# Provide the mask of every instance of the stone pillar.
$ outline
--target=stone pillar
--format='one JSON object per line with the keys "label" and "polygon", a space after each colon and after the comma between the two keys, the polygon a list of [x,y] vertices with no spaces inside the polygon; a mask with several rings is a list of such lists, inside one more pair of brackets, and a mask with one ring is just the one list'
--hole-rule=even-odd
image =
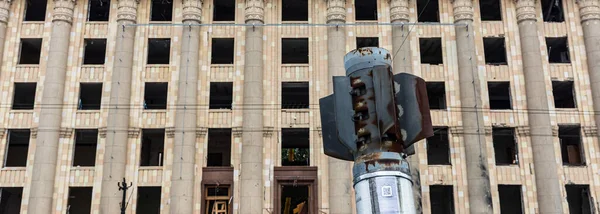
{"label": "stone pillar", "polygon": [[181,46],[181,51],[178,88],[177,107],[175,121],[175,135],[173,153],[174,153],[172,171],[170,196],[170,209],[172,214],[178,214],[193,213],[194,176],[196,171],[195,162],[195,158],[196,150],[195,146],[196,140],[197,112],[196,108],[197,104],[198,66],[200,28],[202,7],[202,0],[183,0],[183,20]]}
{"label": "stone pillar", "polygon": [[468,195],[470,213],[474,214],[493,213],[492,205],[491,191],[487,161],[485,131],[483,119],[482,107],[482,101],[481,97],[482,89],[479,73],[478,74],[477,65],[473,21],[473,4],[472,0],[453,0],[453,5],[456,39],[459,80],[460,100],[462,108],[475,109],[478,111],[465,111],[461,112],[462,124],[462,133],[465,151],[467,173]]}
{"label": "stone pillar", "polygon": [[[394,74],[403,72],[408,73],[413,73],[412,68],[410,45],[409,28],[412,26],[404,25],[392,25],[392,42],[393,50],[392,54],[393,60],[393,72]],[[408,4],[409,0],[390,0],[390,19],[392,23],[396,24],[403,23],[407,23],[410,21],[409,16],[409,6]]]}
{"label": "stone pillar", "polygon": [[[329,214],[352,214],[352,209],[352,181],[351,170],[352,162],[337,159],[328,157],[329,197]],[[332,26],[327,28],[327,43],[328,75],[328,92],[333,94],[332,79],[333,76],[345,76],[344,57],[346,53],[346,28],[343,26]],[[327,24],[345,24],[346,16],[345,0],[327,0]]]}
{"label": "stone pillar", "polygon": [[[578,0],[578,4],[580,9],[581,25],[583,29],[585,46],[587,57],[588,72],[592,91],[593,103],[595,112],[600,112],[600,0]],[[595,125],[599,128],[598,132],[600,132],[600,114],[595,114]]]}
{"label": "stone pillar", "polygon": [[0,0],[0,62],[3,58],[4,48],[4,46],[6,35],[6,30],[8,21],[10,14],[10,8],[12,0]]}
{"label": "stone pillar", "polygon": [[240,210],[244,213],[263,213],[263,207],[265,190],[263,183],[263,106],[263,30],[264,4],[263,0],[246,0],[245,15],[245,23],[258,25],[256,26],[248,26],[245,30],[245,51],[244,70],[243,101],[242,148],[240,177],[241,181],[240,204]]}
{"label": "stone pillar", "polygon": [[[111,82],[109,108],[107,122],[104,161],[102,175],[100,207],[100,213],[105,214],[120,213],[119,205],[121,202],[122,194],[117,187],[117,183],[123,180],[126,174],[127,151],[129,134],[129,129],[131,89],[131,83],[136,27],[127,25],[136,23],[137,14],[138,0],[119,0],[117,14],[117,31]],[[132,177],[126,180],[131,181]]]}
{"label": "stone pillar", "polygon": [[[516,0],[516,11],[520,38],[522,59],[526,93],[527,109],[533,109],[537,110],[528,114],[534,169],[537,191],[537,197],[539,210],[537,212],[541,213],[556,214],[563,212],[561,190],[563,188],[560,184],[557,170],[560,166],[557,162],[554,149],[554,142],[551,123],[549,114],[545,113],[549,111],[549,102],[547,97],[546,84],[546,77],[543,72],[542,58],[540,48],[538,29],[536,22],[536,0]],[[542,115],[538,112],[544,112]]]}
{"label": "stone pillar", "polygon": [[29,200],[29,213],[35,214],[52,213],[53,196],[57,163],[58,150],[62,118],[62,111],[65,81],[67,66],[69,43],[73,16],[75,4],[75,0],[54,0],[54,7],[52,21],[52,28],[49,46],[49,52],[44,81],[40,116],[39,121],[39,129],[35,152],[32,174],[31,189]]}

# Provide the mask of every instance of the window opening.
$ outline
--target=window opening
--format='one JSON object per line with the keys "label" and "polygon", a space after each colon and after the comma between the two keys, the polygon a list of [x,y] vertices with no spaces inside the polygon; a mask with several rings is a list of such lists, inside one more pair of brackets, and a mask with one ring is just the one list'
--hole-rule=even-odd
{"label": "window opening", "polygon": [[149,82],[145,83],[144,105],[144,109],[166,109],[168,92],[168,83]]}
{"label": "window opening", "polygon": [[105,63],[106,43],[106,39],[84,39],[84,55],[83,64],[96,64],[96,65]]}
{"label": "window opening", "polygon": [[510,83],[508,82],[488,82],[488,93],[489,97],[490,109],[495,110],[502,110],[511,109],[512,107],[511,100],[510,87]]}
{"label": "window opening", "polygon": [[501,13],[502,13],[500,0],[480,0],[479,2],[480,6],[480,10],[481,20],[484,21],[501,21],[502,17]]}
{"label": "window opening", "polygon": [[30,110],[34,109],[35,96],[36,92],[36,83],[15,83],[13,102],[12,109],[15,110]]}
{"label": "window opening", "polygon": [[355,19],[358,21],[368,21],[372,20],[376,21],[378,16],[377,13],[377,1],[375,0],[355,0]]}
{"label": "window opening", "polygon": [[506,52],[505,41],[504,37],[497,38],[491,37],[487,37],[489,38],[483,38],[485,59],[486,64],[493,65],[506,65],[507,63]]}
{"label": "window opening", "polygon": [[21,203],[23,196],[23,188],[21,187],[1,187],[0,190],[0,213],[4,213],[8,214],[15,213],[17,214],[20,213],[21,207]]}
{"label": "window opening", "polygon": [[501,214],[522,214],[522,196],[521,191],[522,187],[519,185],[498,185],[500,208]]}
{"label": "window opening", "polygon": [[495,126],[492,130],[492,135],[495,155],[496,165],[507,165],[518,164],[518,150],[515,138],[514,132],[514,128],[496,128]]}
{"label": "window opening", "polygon": [[282,82],[282,109],[305,109],[309,108],[309,82]]}
{"label": "window opening", "polygon": [[137,203],[136,208],[136,214],[160,214],[161,202],[161,187],[137,187],[138,193]]}
{"label": "window opening", "polygon": [[578,125],[559,125],[558,135],[561,146],[561,150],[563,165],[567,165],[580,166],[585,165],[585,161],[582,144],[581,143],[581,127]]}
{"label": "window opening", "polygon": [[42,43],[42,39],[40,38],[29,38],[27,39],[21,39],[21,43],[19,60],[19,64],[39,64],[40,62],[41,49]]}
{"label": "window opening", "polygon": [[234,38],[213,38],[212,41],[211,64],[233,64],[234,62]]}
{"label": "window opening", "polygon": [[282,0],[282,21],[308,21],[308,0]]}
{"label": "window opening", "polygon": [[69,187],[69,192],[67,208],[67,214],[87,213],[91,213],[92,191],[92,187]]}
{"label": "window opening", "polygon": [[576,108],[576,98],[575,100],[576,95],[574,87],[574,82],[572,81],[552,81],[553,94],[554,98],[554,103],[556,108]]}
{"label": "window opening", "polygon": [[438,22],[440,21],[439,14],[439,5],[438,0],[417,0],[417,11],[419,12],[418,17],[418,22]]}
{"label": "window opening", "polygon": [[594,207],[593,200],[591,199],[589,187],[588,185],[566,185],[565,187],[567,195],[567,199],[569,211],[570,214],[589,214],[593,213],[592,208]]}
{"label": "window opening", "polygon": [[543,17],[544,18],[544,22],[563,22],[565,21],[563,13],[562,0],[541,0]]}
{"label": "window opening", "polygon": [[169,64],[170,58],[170,39],[154,39],[150,38],[152,39],[148,39],[148,55],[147,64]]}
{"label": "window opening", "polygon": [[448,135],[448,127],[439,127],[434,129],[434,136],[427,138],[426,142],[427,152],[427,157],[428,165],[451,165],[450,158],[450,147]]}
{"label": "window opening", "polygon": [[356,44],[358,50],[358,48],[371,47],[379,47],[379,44],[378,37],[357,37],[356,40]]}
{"label": "window opening", "polygon": [[151,8],[150,21],[172,21],[173,0],[152,0]]}
{"label": "window opening", "polygon": [[305,64],[309,63],[309,47],[308,38],[282,38],[282,64]]}
{"label": "window opening", "polygon": [[108,21],[109,19],[110,7],[110,0],[90,0],[89,3],[89,7],[88,12],[89,10],[88,17],[88,21]]}
{"label": "window opening", "polygon": [[428,96],[430,109],[446,109],[445,83],[443,82],[427,82],[426,84],[427,90],[427,94]]}
{"label": "window opening", "polygon": [[75,131],[75,142],[73,158],[73,166],[84,166],[82,167],[91,166],[95,166],[97,146],[98,134],[98,130],[92,129],[81,129]]}
{"label": "window opening", "polygon": [[549,64],[550,63],[570,63],[570,57],[569,52],[568,41],[567,37],[547,37],[546,40],[548,55]]}
{"label": "window opening", "polygon": [[310,141],[309,128],[282,128],[282,148],[281,152],[282,160],[282,166],[310,166],[310,156],[309,147]]}
{"label": "window opening", "polygon": [[217,166],[230,167],[231,165],[231,143],[232,131],[231,129],[215,128],[210,128],[208,131],[208,141],[207,164],[208,167],[213,167]]}
{"label": "window opening", "polygon": [[45,21],[46,12],[47,0],[28,0],[26,1],[25,10],[24,21]]}
{"label": "window opening", "polygon": [[430,192],[431,214],[454,214],[454,202],[453,187],[449,185],[429,185]]}
{"label": "window opening", "polygon": [[81,83],[80,86],[79,100],[78,107],[79,110],[98,110],[101,108],[102,88],[102,83]]}
{"label": "window opening", "polygon": [[420,49],[421,63],[424,64],[429,64],[436,65],[443,64],[442,46],[441,39],[442,38],[419,38],[420,45]]}
{"label": "window opening", "polygon": [[164,147],[164,143],[165,129],[142,129],[141,149],[140,166],[163,166]]}
{"label": "window opening", "polygon": [[232,109],[232,104],[233,96],[232,98],[233,83],[231,82],[211,82],[210,85],[210,95],[209,108],[212,109]]}
{"label": "window opening", "polygon": [[217,1],[213,1],[214,6],[213,15],[213,21],[235,21],[235,4],[236,6],[235,0],[215,0]]}
{"label": "window opening", "polygon": [[30,130],[24,129],[14,129],[8,131],[7,147],[4,166],[7,167],[24,167],[27,165],[28,149],[30,141]]}

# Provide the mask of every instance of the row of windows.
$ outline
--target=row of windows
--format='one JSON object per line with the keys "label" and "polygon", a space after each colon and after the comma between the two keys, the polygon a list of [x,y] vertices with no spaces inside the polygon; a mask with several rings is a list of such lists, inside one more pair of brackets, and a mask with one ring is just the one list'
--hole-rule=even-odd
{"label": "row of windows", "polygon": [[[300,109],[309,108],[309,86],[308,82],[282,82],[281,89],[281,109]],[[164,82],[146,82],[144,89],[144,109],[166,109],[168,96],[168,83]],[[233,95],[233,82],[211,82],[210,86],[209,109],[232,109]],[[488,82],[488,93],[490,109],[497,110],[512,109],[512,101],[509,82]],[[101,107],[102,87],[102,83],[81,83],[78,104],[78,110],[99,110]],[[574,81],[552,81],[555,108],[576,108],[576,103],[574,85]],[[19,110],[30,110],[34,108],[36,89],[37,83],[15,83],[12,109]],[[434,110],[443,109],[447,109],[445,85],[445,82],[427,82],[426,85],[430,109]]]}
{"label": "row of windows", "polygon": [[[309,10],[308,0],[282,0],[281,11],[281,17],[282,21],[308,21],[309,14]],[[235,21],[236,0],[215,0],[212,2],[213,16],[213,21]],[[439,22],[440,20],[438,0],[417,0],[418,22]],[[355,19],[359,21],[378,21],[377,0],[355,0],[354,4],[355,8]],[[150,21],[172,21],[173,11],[173,1],[169,0],[152,0],[150,11]],[[547,22],[564,22],[562,0],[541,0],[543,19]],[[483,21],[498,21],[502,20],[501,0],[479,0],[481,19]],[[90,0],[88,7],[88,21],[108,21],[110,10],[110,0]],[[24,19],[26,21],[44,21],[45,19],[47,0],[27,0]]]}
{"label": "row of windows", "polygon": [[[281,106],[282,109],[290,109],[309,108],[309,86],[308,82],[283,82],[281,86],[281,95],[282,99]],[[146,82],[144,89],[144,101],[143,105],[144,109],[167,109],[168,87],[168,83],[164,82]],[[233,93],[233,82],[210,82],[210,88],[209,109],[232,109]],[[81,83],[78,104],[78,110],[99,110],[101,107],[102,87],[102,83]],[[19,110],[31,110],[34,108],[36,89],[37,83],[15,83],[12,109]]]}
{"label": "row of windows", "polygon": [[[284,64],[305,64],[309,63],[309,43],[308,38],[282,38],[281,43],[281,62]],[[486,64],[495,65],[506,65],[507,61],[505,41],[504,37],[483,37],[485,60]],[[147,64],[170,64],[171,39],[165,38],[149,38],[147,51]],[[234,64],[235,47],[233,38],[212,38],[211,64]],[[421,61],[422,64],[443,64],[442,47],[442,43],[441,38],[420,38],[419,41]],[[106,55],[106,39],[84,39],[84,46],[83,65],[104,64]],[[547,37],[546,41],[549,63],[570,63],[569,50],[567,37]],[[19,60],[19,64],[39,64],[42,44],[42,39],[28,38],[26,39],[21,39],[21,46]],[[377,37],[356,37],[356,44],[357,48],[368,47],[379,47],[379,41]]]}
{"label": "row of windows", "polygon": [[[563,165],[580,166],[585,164],[584,149],[581,140],[581,127],[578,125],[558,125],[558,136],[560,143],[561,154]],[[518,145],[514,128],[498,127],[492,128],[492,138],[496,165],[518,165],[519,157]],[[426,143],[428,165],[451,165],[451,159],[450,144],[448,136],[448,128],[434,128],[434,136],[427,138]]]}
{"label": "row of windows", "polygon": [[[431,207],[430,209],[432,214],[455,214],[455,209],[454,188],[450,185],[429,185],[429,198]],[[228,213],[231,196],[231,192],[228,185],[217,186],[205,185],[203,195],[205,213]],[[501,214],[523,214],[523,187],[520,185],[497,185]],[[570,184],[565,186],[567,196],[568,208],[570,213],[592,213],[593,201],[590,192],[589,185],[574,185]],[[137,191],[137,200],[136,213],[151,214],[156,214],[160,213],[161,196],[161,187],[148,187],[136,187]],[[69,187],[69,194],[67,204],[67,213],[89,213],[91,208],[93,187]],[[23,187],[4,187],[0,189],[1,196],[0,211],[7,213],[19,213],[21,206],[23,191]],[[293,187],[291,186],[282,186],[286,193],[285,188]],[[294,188],[303,187],[294,185]],[[304,192],[308,192],[307,188]]]}
{"label": "row of windows", "polygon": [[[310,162],[309,146],[310,136],[308,128],[283,128],[281,131],[281,166],[309,166]],[[232,130],[227,128],[212,128],[208,130],[207,167],[222,166],[231,167],[231,146]],[[162,166],[164,159],[165,129],[142,129],[139,166]],[[94,129],[77,129],[75,132],[75,140],[72,158],[72,166],[95,166],[98,137],[98,130]],[[27,129],[10,129],[8,132],[7,145],[6,149],[4,167],[25,167],[27,164],[31,131]]]}
{"label": "row of windows", "polygon": [[[569,184],[565,186],[567,198],[569,213],[575,214],[588,213],[592,213],[593,201],[592,197],[590,193],[589,185],[577,185]],[[454,206],[454,193],[453,186],[449,185],[429,185],[429,189],[431,209],[431,214],[452,214],[456,213]],[[500,214],[520,214],[524,213],[523,208],[523,196],[522,194],[524,190],[521,185],[498,185],[498,194],[500,205]]]}

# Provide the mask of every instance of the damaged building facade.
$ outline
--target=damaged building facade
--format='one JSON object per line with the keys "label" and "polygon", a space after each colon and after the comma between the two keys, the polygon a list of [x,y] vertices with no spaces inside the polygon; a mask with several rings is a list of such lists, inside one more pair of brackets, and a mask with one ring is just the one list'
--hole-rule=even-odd
{"label": "damaged building facade", "polygon": [[355,212],[350,163],[328,158],[323,152],[318,100],[331,93],[331,76],[345,75],[343,55],[358,47],[380,46],[393,52],[393,73],[410,72],[426,79],[435,135],[417,144],[415,155],[410,157],[418,208],[424,213],[598,213],[600,198],[599,147],[600,99],[600,0],[111,0],[0,0],[0,165],[0,213],[119,213],[122,194],[117,185],[124,177],[129,185],[127,213],[292,213],[297,212],[347,214]]}

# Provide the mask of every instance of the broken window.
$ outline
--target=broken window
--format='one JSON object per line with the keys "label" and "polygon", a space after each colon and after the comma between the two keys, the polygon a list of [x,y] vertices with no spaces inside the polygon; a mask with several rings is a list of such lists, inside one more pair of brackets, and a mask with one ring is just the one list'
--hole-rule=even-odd
{"label": "broken window", "polygon": [[104,64],[105,62],[106,44],[106,39],[84,39],[84,51],[83,64]]}
{"label": "broken window", "polygon": [[430,192],[431,214],[454,214],[454,206],[453,187],[449,185],[430,185],[429,188]]}
{"label": "broken window", "polygon": [[212,38],[211,60],[211,64],[233,64],[234,62],[234,38]]}
{"label": "broken window", "polygon": [[25,10],[24,21],[45,21],[46,9],[47,4],[47,0],[28,0],[26,1]]}
{"label": "broken window", "polygon": [[565,185],[566,192],[569,211],[570,214],[589,214],[596,213],[592,209],[594,206],[592,198],[591,200],[589,185]]}
{"label": "broken window", "polygon": [[110,7],[110,0],[90,0],[89,3],[89,7],[88,12],[89,10],[88,17],[88,21],[108,21],[109,19]]}
{"label": "broken window", "polygon": [[433,65],[443,64],[442,49],[442,45],[441,38],[419,38],[420,45],[420,49],[421,63],[424,64],[435,64]]}
{"label": "broken window", "polygon": [[69,187],[69,191],[67,209],[66,213],[70,214],[83,213],[91,213],[92,193],[93,187]]}
{"label": "broken window", "polygon": [[574,86],[574,82],[572,81],[552,81],[552,86],[554,99],[554,103],[556,108],[576,108],[576,102],[575,98],[576,96]]}
{"label": "broken window", "polygon": [[484,48],[485,60],[486,64],[497,65],[506,65],[507,63],[506,52],[505,41],[504,37],[494,38],[496,37],[489,37],[487,38],[483,38]]}
{"label": "broken window", "polygon": [[378,37],[357,37],[356,40],[356,44],[358,50],[358,48],[369,47],[379,47],[379,44]]}
{"label": "broken window", "polygon": [[16,214],[20,213],[21,207],[21,203],[23,195],[23,188],[21,187],[1,187],[0,190],[0,213],[12,214]]}
{"label": "broken window", "polygon": [[284,128],[281,130],[282,134],[282,147],[281,151],[282,161],[282,166],[309,166],[310,162],[309,157],[310,157],[309,148],[310,141],[309,132],[309,128]]}
{"label": "broken window", "polygon": [[211,82],[210,85],[210,95],[209,108],[212,109],[230,109],[232,108],[232,104],[233,96],[232,97],[233,83],[231,82]]}
{"label": "broken window", "polygon": [[216,0],[218,1],[213,1],[214,6],[213,15],[213,21],[235,21],[235,9],[236,4],[235,0]]}
{"label": "broken window", "polygon": [[27,163],[28,150],[30,138],[30,130],[26,129],[13,129],[8,131],[7,148],[6,150],[4,167],[25,167]]}
{"label": "broken window", "polygon": [[42,39],[40,38],[29,38],[27,39],[21,39],[21,43],[19,59],[19,64],[39,64],[40,60],[41,51],[42,43]]}
{"label": "broken window", "polygon": [[308,0],[282,0],[282,21],[308,21]]}
{"label": "broken window", "polygon": [[427,138],[426,142],[427,154],[428,165],[451,165],[450,158],[450,150],[448,134],[448,127],[439,127],[434,129],[434,135]]}
{"label": "broken window", "polygon": [[500,0],[480,0],[479,2],[480,6],[480,10],[481,20],[484,21],[500,21],[502,20],[501,9],[501,4]]}
{"label": "broken window", "polygon": [[309,82],[282,82],[282,92],[281,96],[282,102],[282,109],[299,109],[303,108],[304,109],[309,108]]}
{"label": "broken window", "polygon": [[309,198],[310,200],[309,185],[281,185],[281,198],[280,204],[283,206],[280,206],[280,213],[308,213],[309,207]]}
{"label": "broken window", "polygon": [[145,186],[143,187],[137,187],[138,195],[136,209],[136,214],[160,214],[161,200],[161,187],[151,187]]}
{"label": "broken window", "polygon": [[558,135],[561,147],[561,151],[563,163],[563,165],[585,165],[585,160],[583,151],[583,147],[581,141],[581,127],[578,125],[559,125]]}
{"label": "broken window", "polygon": [[156,82],[147,82],[146,84],[145,82],[144,105],[144,109],[167,109],[167,105],[168,83]]}
{"label": "broken window", "polygon": [[544,22],[564,22],[563,9],[562,4],[562,0],[541,0],[543,17],[544,18]]}
{"label": "broken window", "polygon": [[305,64],[309,63],[309,49],[308,38],[282,38],[282,64]]}
{"label": "broken window", "polygon": [[418,22],[438,22],[440,21],[439,14],[439,5],[438,0],[417,0],[417,2]]}
{"label": "broken window", "polygon": [[148,39],[148,55],[147,64],[169,64],[170,58],[170,39],[163,39],[152,38]]}
{"label": "broken window", "polygon": [[518,164],[518,150],[515,138],[514,132],[514,128],[493,128],[492,133],[493,143],[495,155],[496,165],[507,165]]}
{"label": "broken window", "polygon": [[377,12],[377,0],[355,0],[355,19],[358,21],[365,21],[374,20],[376,21],[378,17]]}
{"label": "broken window", "polygon": [[75,130],[75,141],[73,157],[73,166],[84,166],[82,167],[91,166],[95,166],[97,145],[98,135],[98,131],[94,129],[81,129],[79,130]]}
{"label": "broken window", "polygon": [[231,139],[232,133],[231,129],[213,128],[208,130],[208,141],[207,164],[208,167],[221,166],[227,167],[231,166]]}
{"label": "broken window", "polygon": [[547,44],[548,57],[549,63],[570,63],[570,57],[569,52],[568,41],[567,37],[546,37],[546,46]]}
{"label": "broken window", "polygon": [[35,98],[36,90],[36,83],[15,83],[13,102],[12,109],[17,110],[32,110],[34,107]]}
{"label": "broken window", "polygon": [[79,110],[99,110],[101,107],[102,87],[102,83],[81,83],[80,86],[79,100],[78,107]]}
{"label": "broken window", "polygon": [[228,213],[229,208],[229,204],[231,197],[231,192],[229,186],[219,185],[215,186],[211,185],[209,186],[205,186],[204,190],[205,196],[204,195],[205,205],[205,213],[224,213],[224,214]]}
{"label": "broken window", "polygon": [[150,21],[172,21],[173,0],[152,0],[151,7]]}
{"label": "broken window", "polygon": [[508,109],[512,109],[511,98],[510,87],[510,83],[508,82],[488,82],[488,90],[490,109],[499,110]]}
{"label": "broken window", "polygon": [[140,166],[163,166],[164,147],[164,143],[165,129],[142,129],[141,149]]}
{"label": "broken window", "polygon": [[521,185],[498,185],[499,196],[500,206],[500,214],[522,214],[522,202]]}
{"label": "broken window", "polygon": [[446,109],[445,85],[445,83],[443,82],[428,82],[426,83],[427,91],[427,97],[428,95],[430,109]]}

